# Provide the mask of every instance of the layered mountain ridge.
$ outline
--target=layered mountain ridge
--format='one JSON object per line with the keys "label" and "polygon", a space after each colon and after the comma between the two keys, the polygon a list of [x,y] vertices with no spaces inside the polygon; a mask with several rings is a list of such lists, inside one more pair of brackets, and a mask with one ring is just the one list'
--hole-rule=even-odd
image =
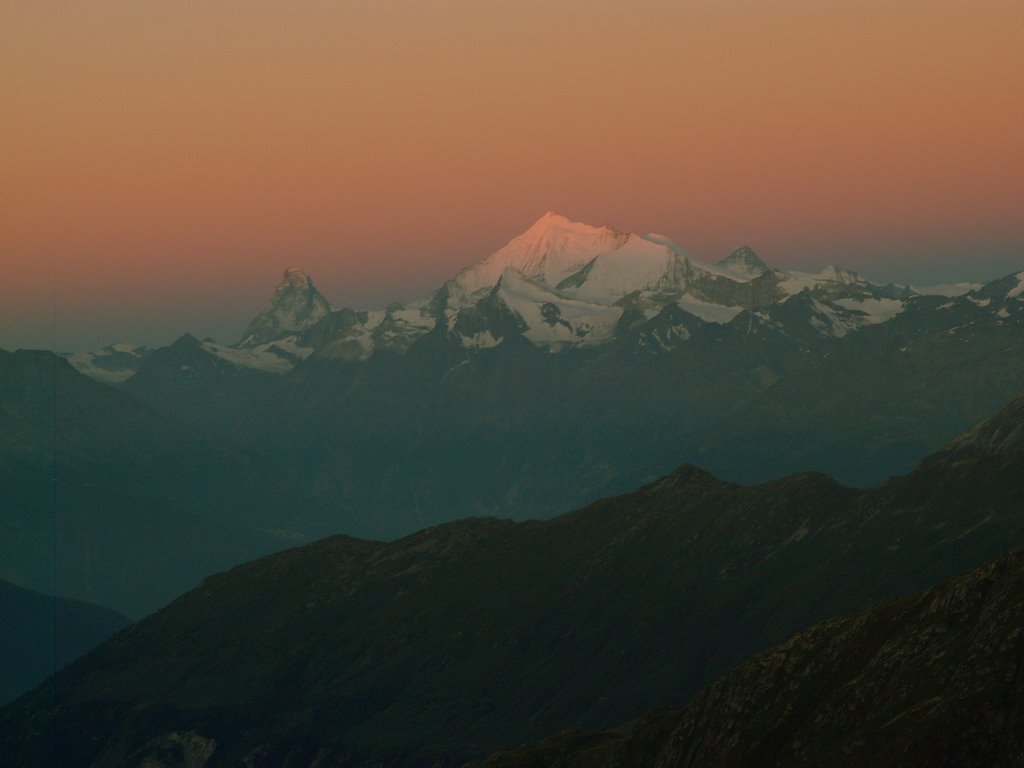
{"label": "layered mountain ridge", "polygon": [[[715,265],[699,264],[666,237],[633,235],[574,223],[551,213],[497,255],[418,302],[370,312],[330,308],[307,277],[292,270],[275,294],[275,306],[302,310],[280,315],[275,331],[235,347],[188,335],[139,359],[136,371],[115,388],[103,387],[107,400],[124,399],[221,447],[259,460],[296,499],[299,520],[279,502],[258,527],[290,535],[341,533],[386,540],[469,515],[544,520],[605,496],[629,491],[687,462],[734,482],[757,483],[807,469],[828,473],[847,485],[869,487],[905,472],[1024,390],[1024,291],[1017,273],[983,286],[949,286],[936,290],[874,285],[834,267],[812,275],[770,269],[750,248],[741,248]],[[70,593],[136,614],[156,606],[144,574],[115,583],[110,569],[94,590]],[[106,516],[74,518],[91,540],[104,541]],[[60,427],[81,434],[97,426],[87,407]],[[45,510],[52,491],[40,481],[20,504]],[[190,574],[239,562],[234,555],[211,561],[179,564]],[[19,390],[0,394],[0,412],[26,409]],[[103,552],[104,569],[123,566],[126,549]],[[30,569],[34,560],[16,549],[13,560]],[[128,605],[122,585],[139,592]],[[217,477],[197,472],[213,488]],[[179,457],[204,453],[182,448]],[[23,535],[10,527],[10,542]]]}
{"label": "layered mountain ridge", "polygon": [[[684,704],[734,664],[816,622],[948,579],[1024,543],[1019,491],[1024,454],[1015,444],[1000,444],[982,455],[927,463],[918,471],[865,492],[843,487],[827,476],[809,472],[753,487],[736,486],[688,465],[633,493],[603,500],[545,523],[471,519],[437,526],[387,544],[338,536],[260,559],[216,576],[116,637],[0,712],[0,763],[29,767],[57,754],[67,768],[162,764],[213,768],[235,765],[338,768],[454,765],[560,731],[604,727],[637,716],[652,707]],[[837,743],[828,728],[855,724],[868,736],[903,712],[948,727],[964,712],[982,713],[972,721],[998,748],[999,723],[972,705],[980,701],[1006,716],[1007,674],[1019,657],[1020,584],[1020,557],[920,599],[903,600],[874,614],[831,622],[746,665],[710,689],[683,718],[684,752],[706,735],[709,754],[737,755],[735,733],[755,749],[744,765],[768,765],[784,748],[810,756],[800,764],[831,764]],[[620,761],[567,760],[575,753],[541,745],[538,758],[503,757],[495,765],[639,765],[637,753],[610,752]],[[968,697],[961,699],[938,686],[945,668]],[[842,684],[862,667],[870,673],[860,689]],[[1020,421],[1019,412],[1002,414],[1003,430]],[[814,714],[828,713],[826,728],[816,730]],[[582,740],[615,742],[615,733]]]}
{"label": "layered mountain ridge", "polygon": [[286,468],[320,496],[325,506],[346,509],[329,523],[338,531],[384,539],[467,515],[549,517],[604,495],[624,491],[688,461],[733,481],[756,482],[808,468],[830,473],[846,483],[867,486],[904,471],[1024,389],[1024,305],[1018,274],[981,286],[950,286],[933,291],[873,283],[834,266],[813,274],[773,269],[745,245],[714,265],[700,263],[665,236],[628,234],[548,214],[504,247],[416,302],[370,311],[330,308],[310,299],[310,281],[286,278],[273,301],[312,309],[290,331],[279,321],[279,337],[236,348],[190,337],[151,353],[121,387],[162,414],[245,446]]}

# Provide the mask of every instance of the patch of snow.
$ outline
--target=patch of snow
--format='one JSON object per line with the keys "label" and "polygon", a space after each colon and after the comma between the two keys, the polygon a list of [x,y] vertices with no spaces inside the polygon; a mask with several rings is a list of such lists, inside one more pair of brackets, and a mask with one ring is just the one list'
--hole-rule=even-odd
{"label": "patch of snow", "polygon": [[813,301],[813,308],[818,315],[810,319],[811,325],[824,335],[830,335],[837,338],[844,338],[850,331],[855,329],[858,325],[839,315],[827,304],[817,301]]}
{"label": "patch of snow", "polygon": [[568,345],[592,345],[608,341],[614,334],[615,327],[623,312],[621,307],[584,301],[561,293],[528,278],[510,266],[501,276],[498,296],[508,308],[521,318],[527,328],[524,336],[535,344],[561,347]]}
{"label": "patch of snow", "polygon": [[299,346],[298,341],[298,337],[293,336],[278,340],[259,347],[256,349],[263,349],[264,347],[269,351],[271,347],[275,347],[289,354],[301,359],[305,359],[313,352],[313,348]]}
{"label": "patch of snow", "polygon": [[619,248],[596,257],[578,275],[578,285],[563,289],[566,294],[594,302],[611,304],[629,293],[637,291],[677,291],[685,287],[686,261],[665,245],[632,234]]}
{"label": "patch of snow", "polygon": [[129,343],[122,342],[120,343],[116,343],[104,348],[104,351],[110,351],[129,354],[135,356],[139,356],[144,348],[137,347]]}
{"label": "patch of snow", "polygon": [[791,295],[795,295],[800,293],[805,290],[812,290],[821,283],[817,275],[795,271],[791,272],[782,273],[782,278],[778,285],[779,289],[785,293]]}
{"label": "patch of snow", "polygon": [[395,310],[388,313],[393,321],[407,326],[411,329],[421,330],[427,332],[433,328],[435,322],[432,316],[426,311],[425,307],[417,308],[408,307],[400,310]]}
{"label": "patch of snow", "polygon": [[494,286],[507,268],[513,267],[528,277],[553,286],[580,270],[597,255],[617,249],[625,242],[628,236],[609,227],[594,227],[578,222],[573,222],[553,212],[548,212],[523,233],[482,261],[460,272],[452,282],[467,295],[472,296]]}
{"label": "patch of snow", "polygon": [[691,334],[688,328],[684,326],[671,326],[663,336],[660,330],[653,331],[650,336],[659,346],[664,351],[671,351],[674,347],[674,341],[686,341],[691,338]]}
{"label": "patch of snow", "polygon": [[847,298],[834,301],[835,305],[864,314],[864,324],[879,324],[889,321],[902,312],[906,307],[905,302],[897,299],[877,298],[868,298],[864,299],[854,298]]}
{"label": "patch of snow", "polygon": [[782,278],[777,286],[785,293],[792,295],[798,294],[805,290],[814,290],[825,285],[839,283],[843,285],[855,284],[861,281],[855,273],[830,266],[815,274],[796,271],[781,273]]}
{"label": "patch of snow", "polygon": [[[276,341],[245,349],[224,346],[213,342],[205,341],[201,345],[204,349],[219,358],[238,366],[253,369],[274,373],[286,373],[294,367],[294,362],[285,354],[280,354],[274,351],[275,347],[287,352],[291,352],[280,341]],[[302,351],[295,356],[304,358],[313,351],[298,347],[292,344],[293,349]]]}
{"label": "patch of snow", "polygon": [[486,330],[469,336],[460,335],[461,342],[464,347],[474,349],[484,349],[496,347],[501,343],[501,340],[495,338],[490,332]]}
{"label": "patch of snow", "polygon": [[972,291],[980,289],[984,285],[977,283],[960,282],[962,283],[942,284],[927,286],[910,286],[911,290],[920,295],[931,296],[943,296],[952,298],[962,296]]}
{"label": "patch of snow", "polygon": [[109,369],[97,366],[93,362],[94,353],[75,353],[67,357],[68,362],[80,373],[92,379],[106,383],[120,383],[131,377],[136,372],[132,369]]}
{"label": "patch of snow", "polygon": [[684,295],[677,300],[678,307],[708,323],[727,324],[743,311],[742,307],[720,305],[700,300],[690,295]]}
{"label": "patch of snow", "polygon": [[384,310],[371,310],[367,312],[367,319],[363,326],[368,330],[372,330],[384,320],[388,313]]}
{"label": "patch of snow", "polygon": [[1017,285],[1010,290],[1007,294],[1007,298],[1020,298],[1024,292],[1024,271],[1015,275],[1018,281]]}

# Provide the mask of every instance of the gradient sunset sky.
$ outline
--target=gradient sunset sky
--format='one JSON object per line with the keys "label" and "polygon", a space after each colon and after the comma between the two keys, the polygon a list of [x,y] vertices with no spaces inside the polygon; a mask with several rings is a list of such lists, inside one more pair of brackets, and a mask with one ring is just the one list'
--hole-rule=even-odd
{"label": "gradient sunset sky", "polygon": [[163,345],[185,331],[231,343],[270,295],[286,264],[302,266],[335,306],[369,307],[420,296],[505,243],[549,209],[589,223],[670,235],[703,261],[714,262],[746,242],[772,265],[815,270],[834,262],[879,281],[930,282],[989,279],[1024,268],[1024,2],[787,0],[348,1],[306,0],[6,0],[0,4],[0,94],[3,104],[0,187],[0,347],[95,348],[118,340]]}

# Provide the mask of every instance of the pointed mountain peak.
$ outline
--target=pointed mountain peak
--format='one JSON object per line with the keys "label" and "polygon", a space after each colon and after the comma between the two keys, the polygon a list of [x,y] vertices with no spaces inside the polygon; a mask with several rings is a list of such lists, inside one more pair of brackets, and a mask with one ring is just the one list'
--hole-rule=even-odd
{"label": "pointed mountain peak", "polygon": [[304,271],[297,267],[293,266],[285,267],[282,279],[278,286],[278,292],[284,288],[294,287],[303,288],[312,286],[312,281]]}
{"label": "pointed mountain peak", "polygon": [[548,210],[545,214],[538,219],[534,226],[543,222],[558,223],[571,223],[568,218],[554,211]]}
{"label": "pointed mountain peak", "polygon": [[735,275],[750,279],[754,278],[769,271],[769,267],[762,261],[753,249],[745,245],[733,251],[730,255],[718,262],[716,266],[725,271]]}
{"label": "pointed mountain peak", "polygon": [[299,267],[289,266],[284,271],[282,279],[277,286],[269,308],[259,315],[250,323],[238,345],[242,347],[252,347],[298,333],[312,326],[332,312],[329,303],[316,288],[311,278]]}

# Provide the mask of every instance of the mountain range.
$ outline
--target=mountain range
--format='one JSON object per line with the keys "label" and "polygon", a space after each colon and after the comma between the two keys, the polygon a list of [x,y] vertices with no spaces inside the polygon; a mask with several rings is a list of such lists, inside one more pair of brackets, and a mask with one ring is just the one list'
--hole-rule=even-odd
{"label": "mountain range", "polygon": [[63,568],[59,594],[108,605],[135,618],[157,608],[207,574],[284,547],[336,533],[388,540],[471,515],[541,520],[653,481],[686,462],[732,482],[759,483],[809,469],[830,474],[846,485],[867,488],[903,472],[1024,390],[1024,292],[1020,273],[990,283],[926,288],[878,285],[836,267],[812,274],[772,269],[746,246],[713,265],[700,263],[667,238],[592,227],[548,213],[521,235],[418,301],[377,311],[334,310],[302,270],[289,268],[266,309],[250,322],[237,343],[229,345],[187,334],[159,350],[117,345],[64,358],[41,352],[0,353],[0,430],[6,430],[0,461],[8,491],[0,501],[5,548],[0,577],[40,591],[52,587],[53,520],[58,516]]}
{"label": "mountain range", "polygon": [[[983,754],[1017,755],[1004,727],[1013,721],[1019,659],[1020,557],[860,616],[828,622],[753,660],[694,698],[726,670],[816,622],[925,587],[1024,544],[1020,477],[1024,470],[1023,405],[1018,399],[904,476],[867,490],[844,487],[825,475],[805,473],[755,486],[735,486],[688,465],[627,496],[612,497],[543,523],[469,519],[428,529],[390,543],[336,536],[222,572],[105,643],[42,686],[0,711],[0,763],[33,766],[55,751],[65,766],[161,765],[344,766],[454,765],[564,730],[602,728],[637,717],[652,707],[693,705],[608,734],[566,738],[496,760],[496,765],[639,765],[649,755],[694,755],[704,733],[711,765],[848,764],[875,754],[896,765],[899,746],[934,743],[922,760],[948,744]],[[945,731],[966,711],[981,741]],[[910,734],[887,741],[896,753],[882,752],[874,735]],[[858,736],[849,743],[827,737],[837,728]],[[593,746],[602,760],[569,758]],[[946,669],[952,689],[941,689]]]}
{"label": "mountain range", "polygon": [[1024,272],[989,283],[921,288],[875,284],[834,266],[813,274],[770,268],[747,246],[711,266],[697,261],[668,238],[587,226],[549,212],[516,239],[416,302],[375,311],[332,310],[308,276],[290,268],[267,307],[232,347],[188,336],[143,358],[123,389],[165,415],[268,456],[318,492],[322,503],[343,508],[333,528],[368,537],[391,537],[464,516],[547,517],[662,475],[681,463],[694,463],[733,481],[758,482],[809,468],[829,473],[845,483],[866,487],[913,468],[919,460],[1024,390]]}
{"label": "mountain range", "polygon": [[[830,266],[815,274],[769,268],[750,247],[743,246],[714,265],[700,263],[669,238],[654,233],[644,236],[578,223],[549,211],[520,236],[482,261],[461,271],[428,296],[406,305],[397,302],[382,311],[335,311],[302,270],[288,266],[268,308],[251,321],[238,344],[227,346],[205,341],[205,350],[236,365],[280,373],[314,353],[323,358],[364,361],[379,349],[402,353],[442,323],[453,343],[469,351],[494,348],[519,335],[551,353],[606,344],[665,313],[713,325],[765,326],[778,329],[796,313],[807,326],[798,332],[839,338],[865,326],[887,322],[905,310],[909,301],[925,296],[970,297],[978,307],[991,304],[973,295],[984,286],[966,283],[917,289],[906,286],[873,284],[854,273]],[[119,377],[138,366],[150,350],[114,344],[95,354],[71,356],[72,363],[85,373],[99,377],[116,368]],[[689,338],[687,325],[653,325],[636,341],[655,350],[666,349]],[[779,309],[797,295],[810,299],[798,311],[786,313]],[[1021,295],[1019,276],[1009,292],[1011,298]],[[110,359],[122,354],[119,367]]]}

